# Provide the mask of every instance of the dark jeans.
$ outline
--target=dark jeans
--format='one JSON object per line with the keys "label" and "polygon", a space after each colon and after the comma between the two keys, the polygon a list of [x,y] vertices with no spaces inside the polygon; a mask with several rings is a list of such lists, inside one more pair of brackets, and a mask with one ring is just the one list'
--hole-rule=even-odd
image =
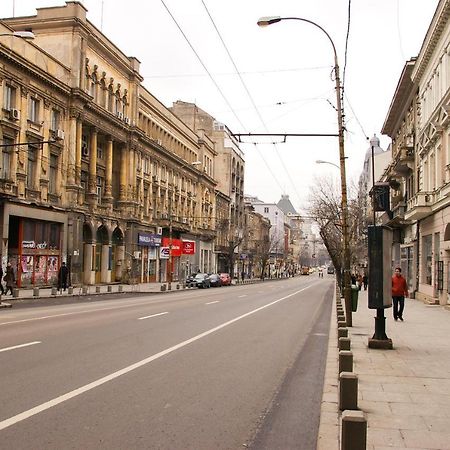
{"label": "dark jeans", "polygon": [[401,318],[402,318],[404,307],[404,296],[394,296],[392,297],[393,301],[393,313],[394,319]]}

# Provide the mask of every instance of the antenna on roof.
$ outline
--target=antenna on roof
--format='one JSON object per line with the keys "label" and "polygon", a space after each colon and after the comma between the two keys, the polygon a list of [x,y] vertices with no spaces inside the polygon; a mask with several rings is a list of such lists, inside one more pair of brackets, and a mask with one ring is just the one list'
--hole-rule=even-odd
{"label": "antenna on roof", "polygon": [[102,0],[101,7],[101,19],[100,30],[103,31],[103,16],[104,4],[104,0]]}

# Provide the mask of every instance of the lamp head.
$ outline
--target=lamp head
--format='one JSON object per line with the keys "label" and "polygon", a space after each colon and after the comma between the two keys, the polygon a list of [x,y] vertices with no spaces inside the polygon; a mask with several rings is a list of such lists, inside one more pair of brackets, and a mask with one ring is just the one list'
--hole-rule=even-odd
{"label": "lamp head", "polygon": [[33,32],[29,31],[15,31],[11,34],[16,37],[20,37],[26,39],[33,39],[35,38],[35,34]]}
{"label": "lamp head", "polygon": [[270,25],[277,22],[281,21],[281,17],[279,16],[269,16],[267,17],[262,17],[257,21],[257,25],[261,27],[269,26]]}

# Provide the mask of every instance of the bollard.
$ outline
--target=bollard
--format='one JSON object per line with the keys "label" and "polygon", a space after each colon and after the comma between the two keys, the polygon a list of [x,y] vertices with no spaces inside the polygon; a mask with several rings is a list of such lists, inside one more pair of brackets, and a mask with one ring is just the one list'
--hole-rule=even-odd
{"label": "bollard", "polygon": [[178,290],[180,289],[180,285],[178,283],[176,286],[177,291]]}
{"label": "bollard", "polygon": [[339,320],[341,321],[338,321],[337,325],[338,329],[339,327],[346,328],[347,326],[347,325],[346,321],[345,321]]}
{"label": "bollard", "polygon": [[164,284],[163,283],[160,287],[160,291],[166,291],[166,285]]}
{"label": "bollard", "polygon": [[343,372],[353,372],[353,353],[350,351],[343,350],[339,352],[338,371],[338,375]]}
{"label": "bollard", "polygon": [[123,287],[124,286],[120,285],[118,287],[118,292],[123,292]]}
{"label": "bollard", "polygon": [[39,289],[38,287],[34,287],[33,290],[33,297],[39,297]]}
{"label": "bollard", "polygon": [[83,295],[87,295],[88,293],[88,286],[82,286],[82,293]]}
{"label": "bollard", "polygon": [[350,351],[351,343],[351,342],[350,338],[346,337],[340,337],[338,340],[338,346],[339,350],[345,350]]}
{"label": "bollard", "polygon": [[342,414],[342,416],[341,450],[355,450],[366,449],[367,441],[367,420],[362,411],[355,411],[345,410]]}
{"label": "bollard", "polygon": [[101,287],[100,286],[96,286],[96,293],[100,293],[101,291]]}
{"label": "bollard", "polygon": [[108,285],[107,288],[107,292],[110,293],[112,292],[112,285]]}
{"label": "bollard", "polygon": [[345,315],[341,314],[340,313],[337,317],[337,321],[340,322],[345,322]]}
{"label": "bollard", "polygon": [[14,298],[18,298],[19,296],[19,289],[17,288],[13,288],[13,296]]}
{"label": "bollard", "polygon": [[340,327],[337,329],[338,333],[338,340],[341,337],[348,337],[348,329],[344,327]]}
{"label": "bollard", "polygon": [[70,286],[68,288],[68,295],[73,295],[73,288],[74,287]]}
{"label": "bollard", "polygon": [[358,410],[358,379],[357,375],[351,372],[341,372],[339,376],[339,392],[338,405],[340,411],[347,410]]}
{"label": "bollard", "polygon": [[58,292],[58,289],[56,287],[52,287],[51,290],[51,294],[52,296],[56,296]]}

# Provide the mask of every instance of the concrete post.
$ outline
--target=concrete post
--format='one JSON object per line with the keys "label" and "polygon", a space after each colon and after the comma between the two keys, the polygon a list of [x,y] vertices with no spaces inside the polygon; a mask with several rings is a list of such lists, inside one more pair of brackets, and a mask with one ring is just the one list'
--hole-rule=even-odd
{"label": "concrete post", "polygon": [[101,291],[101,287],[100,286],[96,286],[96,293],[100,293]]}
{"label": "concrete post", "polygon": [[348,337],[348,329],[344,327],[341,327],[337,329],[338,333],[338,340],[341,337]]}
{"label": "concrete post", "polygon": [[82,294],[85,295],[88,293],[88,286],[82,286]]}
{"label": "concrete post", "polygon": [[33,290],[33,297],[39,297],[39,289],[38,287],[34,287]]}
{"label": "concrete post", "polygon": [[366,449],[367,441],[367,420],[362,411],[347,411],[347,410],[342,413],[342,422],[341,445],[341,450],[357,450]]}
{"label": "concrete post", "polygon": [[347,324],[346,325],[346,321],[339,320],[337,324],[338,328],[346,328]]}
{"label": "concrete post", "polygon": [[118,292],[123,292],[123,287],[124,286],[120,285],[118,287]]}
{"label": "concrete post", "polygon": [[51,290],[51,294],[52,296],[56,296],[58,291],[56,287],[52,287]]}
{"label": "concrete post", "polygon": [[343,351],[339,351],[338,371],[338,375],[339,374],[343,372],[353,372],[353,354],[351,351],[341,350]]}
{"label": "concrete post", "polygon": [[107,292],[110,293],[112,292],[112,285],[108,285],[107,288]]}
{"label": "concrete post", "polygon": [[73,295],[73,288],[74,287],[70,286],[68,288],[68,295]]}
{"label": "concrete post", "polygon": [[356,374],[349,372],[341,372],[339,376],[339,392],[338,405],[340,411],[349,410],[358,410],[358,378]]}
{"label": "concrete post", "polygon": [[346,337],[340,337],[338,340],[338,346],[339,350],[347,350],[349,351],[351,346],[351,342],[350,338]]}
{"label": "concrete post", "polygon": [[13,288],[13,296],[14,298],[18,298],[19,296],[19,289],[17,288]]}

